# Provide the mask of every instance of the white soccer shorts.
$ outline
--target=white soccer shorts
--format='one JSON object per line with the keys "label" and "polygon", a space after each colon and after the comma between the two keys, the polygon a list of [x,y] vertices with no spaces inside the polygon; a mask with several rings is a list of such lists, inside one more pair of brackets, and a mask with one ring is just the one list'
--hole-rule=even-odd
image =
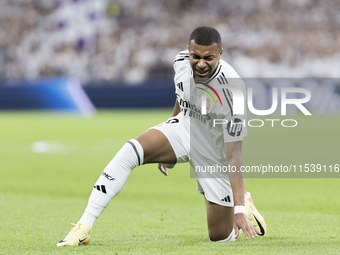
{"label": "white soccer shorts", "polygon": [[[156,129],[162,132],[166,136],[172,147],[175,153],[177,159],[177,163],[182,163],[189,162],[193,165],[195,165],[195,162],[191,162],[190,153],[190,137],[189,130],[185,127],[184,122],[183,116],[180,112],[177,116],[173,117],[162,123],[150,128],[152,129]],[[208,201],[224,206],[233,207],[234,205],[233,197],[230,182],[228,178],[196,178],[197,186],[197,192],[203,194]],[[165,166],[171,168],[171,165],[165,164]]]}

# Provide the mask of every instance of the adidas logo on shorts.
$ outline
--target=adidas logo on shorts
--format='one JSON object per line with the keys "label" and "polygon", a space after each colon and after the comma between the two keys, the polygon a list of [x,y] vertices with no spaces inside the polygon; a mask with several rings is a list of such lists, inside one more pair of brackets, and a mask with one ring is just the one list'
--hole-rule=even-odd
{"label": "adidas logo on shorts", "polygon": [[228,196],[220,200],[223,202],[231,202],[230,196],[228,194]]}

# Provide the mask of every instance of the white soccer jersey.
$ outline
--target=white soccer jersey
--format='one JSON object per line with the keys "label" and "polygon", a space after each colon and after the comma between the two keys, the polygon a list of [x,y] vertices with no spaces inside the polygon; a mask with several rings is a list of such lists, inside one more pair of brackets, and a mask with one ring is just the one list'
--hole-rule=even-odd
{"label": "white soccer jersey", "polygon": [[[207,200],[220,205],[231,207],[234,205],[232,188],[226,171],[217,172],[206,171],[209,167],[222,168],[227,166],[226,158],[225,143],[240,141],[247,135],[246,122],[246,115],[235,115],[233,112],[233,96],[231,92],[232,86],[236,86],[238,91],[241,89],[245,95],[245,87],[243,81],[232,67],[221,59],[214,75],[202,83],[196,84],[193,78],[193,73],[190,66],[188,50],[180,52],[176,57],[174,61],[176,93],[181,110],[178,115],[152,128],[161,131],[167,138],[175,152],[178,163],[186,162],[190,161],[191,173],[191,177],[195,177],[197,182],[197,191],[205,196]],[[197,167],[202,171],[196,171]]]}
{"label": "white soccer jersey", "polygon": [[[181,114],[187,128],[190,132],[190,158],[192,167],[199,166],[206,166],[219,164],[225,166],[227,162],[226,163],[225,143],[231,142],[240,141],[247,135],[246,115],[237,115],[233,114],[233,97],[231,91],[228,87],[235,86],[241,89],[245,96],[245,86],[243,81],[234,69],[224,61],[220,60],[216,70],[212,76],[203,83],[196,84],[193,78],[193,73],[189,61],[189,50],[181,51],[175,58],[173,64],[175,72],[174,83],[175,81],[177,99],[181,109]],[[206,112],[206,114],[202,114],[202,106]]]}

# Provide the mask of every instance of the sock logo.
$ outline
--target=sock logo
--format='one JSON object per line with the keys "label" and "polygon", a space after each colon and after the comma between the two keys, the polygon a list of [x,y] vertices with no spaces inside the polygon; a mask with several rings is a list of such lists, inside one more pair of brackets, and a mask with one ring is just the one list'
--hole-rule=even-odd
{"label": "sock logo", "polygon": [[99,191],[104,192],[102,193],[106,194],[106,190],[105,185],[95,185],[94,188],[95,188]]}
{"label": "sock logo", "polygon": [[117,180],[115,178],[108,174],[104,172],[103,171],[101,175],[103,176],[110,181],[112,181]]}

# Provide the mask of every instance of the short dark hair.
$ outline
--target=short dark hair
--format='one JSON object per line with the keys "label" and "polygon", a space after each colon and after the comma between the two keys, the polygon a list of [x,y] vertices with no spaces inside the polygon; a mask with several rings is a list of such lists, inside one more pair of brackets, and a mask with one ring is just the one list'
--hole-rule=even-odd
{"label": "short dark hair", "polygon": [[195,43],[199,45],[208,46],[213,45],[211,44],[216,43],[219,49],[221,49],[221,37],[219,33],[216,29],[211,27],[201,26],[202,27],[197,27],[191,34],[189,40],[189,45],[192,40],[194,40]]}

